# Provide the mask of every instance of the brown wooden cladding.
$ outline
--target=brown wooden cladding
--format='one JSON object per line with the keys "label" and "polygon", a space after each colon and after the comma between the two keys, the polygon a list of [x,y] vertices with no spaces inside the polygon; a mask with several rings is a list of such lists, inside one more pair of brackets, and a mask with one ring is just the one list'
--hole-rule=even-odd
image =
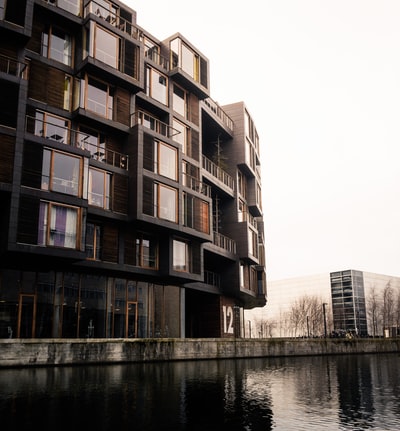
{"label": "brown wooden cladding", "polygon": [[102,258],[103,261],[107,262],[118,263],[118,228],[114,225],[108,224],[104,226],[103,233],[104,233],[103,237]]}
{"label": "brown wooden cladding", "polygon": [[136,246],[135,234],[133,231],[129,231],[124,233],[124,263],[130,265],[135,265],[135,244]]}
{"label": "brown wooden cladding", "polygon": [[0,134],[0,150],[1,154],[0,159],[0,182],[8,183],[12,183],[14,161],[15,141],[15,137],[6,135]]}
{"label": "brown wooden cladding", "polygon": [[128,214],[128,177],[123,175],[117,174],[113,174],[113,211],[124,214]]}
{"label": "brown wooden cladding", "polygon": [[200,147],[199,142],[199,132],[196,130],[191,129],[191,133],[190,140],[191,138],[190,153],[190,158],[191,156],[194,160],[199,161],[199,156],[200,158],[199,151]]}
{"label": "brown wooden cladding", "polygon": [[29,97],[46,103],[52,106],[60,109],[64,109],[64,101],[65,79],[66,75],[65,72],[52,68],[44,64],[39,63],[35,61],[32,61],[30,67],[30,76],[28,92]]}
{"label": "brown wooden cladding", "polygon": [[131,125],[130,124],[130,93],[126,90],[120,88],[116,88],[115,96],[116,98],[116,112],[114,120],[119,122],[127,126]]}
{"label": "brown wooden cladding", "polygon": [[26,142],[24,145],[23,159],[22,172],[21,184],[28,187],[32,187],[40,189],[41,187],[42,164],[43,154],[42,147],[37,145]]}
{"label": "brown wooden cladding", "polygon": [[36,245],[38,241],[39,210],[40,201],[35,197],[24,195],[20,198],[19,214],[18,217],[17,242],[27,244],[31,244]]}
{"label": "brown wooden cladding", "polygon": [[199,124],[199,116],[200,118],[199,112],[200,114],[199,107],[199,100],[197,96],[192,93],[189,97],[189,103],[190,121],[198,126]]}

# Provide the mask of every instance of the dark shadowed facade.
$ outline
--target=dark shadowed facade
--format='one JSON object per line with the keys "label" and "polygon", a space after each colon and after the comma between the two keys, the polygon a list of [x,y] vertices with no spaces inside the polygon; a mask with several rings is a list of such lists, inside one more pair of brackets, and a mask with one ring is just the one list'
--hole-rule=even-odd
{"label": "dark shadowed facade", "polygon": [[259,137],[251,116],[243,101],[220,107],[209,95],[209,60],[179,32],[161,42],[136,24],[136,12],[118,1],[56,0],[0,0],[0,255],[0,337],[26,338],[225,337],[243,337],[244,310],[266,305],[266,282]]}

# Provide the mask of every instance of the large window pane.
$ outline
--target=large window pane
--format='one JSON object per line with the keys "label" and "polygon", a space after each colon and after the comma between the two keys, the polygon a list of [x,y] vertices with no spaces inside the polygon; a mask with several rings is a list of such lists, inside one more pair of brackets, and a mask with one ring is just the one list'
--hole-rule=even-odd
{"label": "large window pane", "polygon": [[68,248],[77,248],[77,241],[78,209],[76,208],[42,202],[40,206],[39,221],[39,226],[38,245],[47,245]]}
{"label": "large window pane", "polygon": [[89,204],[100,207],[106,209],[110,209],[110,201],[111,179],[111,175],[107,172],[91,168],[89,172],[88,192],[88,196]]}
{"label": "large window pane", "polygon": [[110,33],[97,26],[96,29],[95,52],[95,58],[111,66],[111,67],[118,68],[118,52],[119,42],[118,38],[114,36]]}
{"label": "large window pane", "polygon": [[146,89],[147,95],[164,104],[167,105],[167,77],[161,74],[157,71],[148,67],[147,72],[147,85]]}
{"label": "large window pane", "polygon": [[173,269],[177,271],[188,271],[188,244],[184,242],[176,240],[174,240],[173,243]]}
{"label": "large window pane", "polygon": [[158,217],[164,219],[175,222],[177,221],[177,212],[176,208],[177,198],[177,192],[175,189],[161,185],[162,184],[155,184],[155,186],[158,191]]}
{"label": "large window pane", "polygon": [[176,149],[172,147],[161,142],[158,142],[158,153],[157,157],[158,161],[157,166],[158,164],[158,173],[169,178],[176,180],[177,176],[177,153]]}
{"label": "large window pane", "polygon": [[78,196],[80,193],[80,182],[81,162],[81,158],[71,156],[67,154],[45,149],[43,153],[42,184],[42,189]]}

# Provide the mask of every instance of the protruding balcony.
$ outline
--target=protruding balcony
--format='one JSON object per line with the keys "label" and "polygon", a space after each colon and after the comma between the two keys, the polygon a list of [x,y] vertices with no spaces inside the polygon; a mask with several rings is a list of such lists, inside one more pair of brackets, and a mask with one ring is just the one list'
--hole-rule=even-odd
{"label": "protruding balcony", "polygon": [[134,112],[131,116],[131,127],[134,127],[136,125],[141,125],[153,131],[166,137],[170,138],[179,133],[181,133],[172,127],[168,124],[161,121],[157,118],[144,111],[139,110]]}
{"label": "protruding balcony", "polygon": [[209,159],[203,155],[202,160],[202,166],[205,171],[209,173],[208,179],[214,184],[227,193],[232,197],[234,190],[234,179],[225,171]]}
{"label": "protruding balcony", "polygon": [[235,254],[236,252],[236,242],[232,239],[225,236],[217,232],[213,232],[213,244],[220,248],[221,248],[227,251],[227,252]]}
{"label": "protruding balcony", "polygon": [[19,61],[8,56],[0,55],[0,73],[5,73],[23,79],[27,79],[28,75],[28,63]]}
{"label": "protruding balcony", "polygon": [[191,189],[191,190],[199,192],[205,196],[210,197],[211,195],[211,187],[200,180],[196,179],[196,178],[185,173],[183,173],[183,185]]}
{"label": "protruding balcony", "polygon": [[92,159],[117,167],[128,170],[128,155],[124,154],[108,149],[103,146],[94,145],[93,143],[89,142],[90,136],[86,134],[68,127],[48,121],[44,121],[34,117],[26,116],[26,132],[60,143],[89,151]]}
{"label": "protruding balcony", "polygon": [[221,120],[224,125],[229,129],[232,134],[233,132],[234,124],[232,119],[228,116],[218,104],[218,103],[213,100],[210,97],[204,100],[204,105]]}
{"label": "protruding balcony", "polygon": [[120,16],[116,7],[110,2],[104,1],[98,2],[94,1],[90,1],[85,7],[84,12],[84,17],[86,17],[90,14],[93,14],[97,16],[107,22],[111,25],[121,30],[135,40],[139,40],[140,36],[140,30],[131,22],[124,18]]}

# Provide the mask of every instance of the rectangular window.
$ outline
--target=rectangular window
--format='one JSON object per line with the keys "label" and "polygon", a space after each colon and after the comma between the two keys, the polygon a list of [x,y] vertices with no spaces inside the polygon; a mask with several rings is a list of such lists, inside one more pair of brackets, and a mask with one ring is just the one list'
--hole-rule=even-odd
{"label": "rectangular window", "polygon": [[237,171],[238,190],[238,192],[245,200],[246,196],[247,182],[246,178],[242,172],[241,171]]}
{"label": "rectangular window", "polygon": [[171,58],[171,68],[179,67],[193,79],[194,81],[199,82],[199,68],[200,61],[199,56],[184,43],[180,38],[176,38],[170,42]]}
{"label": "rectangular window", "polygon": [[184,204],[184,222],[185,226],[192,228],[200,232],[209,233],[210,229],[210,221],[209,206],[208,202],[202,200],[190,194],[184,193],[183,206]]}
{"label": "rectangular window", "polygon": [[258,257],[258,237],[256,232],[255,232],[251,229],[249,229],[248,232],[248,248],[249,254],[250,254],[255,257]]}
{"label": "rectangular window", "polygon": [[46,57],[60,62],[69,66],[73,65],[72,64],[72,39],[70,35],[66,33],[62,30],[58,29],[53,26],[49,26],[47,30],[42,33],[42,45],[41,54]]}
{"label": "rectangular window", "polygon": [[79,220],[78,216],[80,211],[79,208],[66,206],[47,202],[40,202],[38,244],[42,245],[59,247],[77,249],[79,244],[77,232],[79,232],[78,225]]}
{"label": "rectangular window", "polygon": [[182,116],[182,117],[187,118],[187,92],[180,87],[175,84],[174,83],[173,90],[173,107],[174,111]]}
{"label": "rectangular window", "polygon": [[49,190],[55,192],[63,193],[75,196],[81,196],[82,192],[81,181],[80,181],[82,174],[82,158],[54,150],[44,149],[43,154],[42,177],[41,188],[44,190]]}
{"label": "rectangular window", "polygon": [[93,159],[103,161],[105,157],[106,140],[105,135],[95,130],[88,128],[84,126],[80,126],[77,141],[78,139],[78,146],[83,149],[88,150],[91,154]]}
{"label": "rectangular window", "polygon": [[85,247],[87,259],[92,260],[101,260],[101,233],[102,231],[101,226],[93,223],[87,223],[86,228],[86,232]]}
{"label": "rectangular window", "polygon": [[190,268],[189,261],[190,263],[189,252],[189,246],[186,242],[177,240],[173,240],[173,270],[178,271],[189,272]]}
{"label": "rectangular window", "polygon": [[245,202],[240,199],[238,199],[238,222],[243,222],[247,220],[247,210]]}
{"label": "rectangular window", "polygon": [[119,38],[115,36],[111,33],[103,29],[97,25],[95,28],[94,55],[93,56],[97,59],[105,63],[114,68],[118,69],[119,60],[118,56],[120,43]]}
{"label": "rectangular window", "polygon": [[136,238],[135,261],[135,265],[140,267],[156,269],[158,268],[158,244],[156,238],[149,235],[142,234],[138,234]]}
{"label": "rectangular window", "polygon": [[57,0],[57,6],[75,15],[79,16],[81,11],[81,0]]}
{"label": "rectangular window", "polygon": [[104,209],[110,209],[110,203],[111,199],[110,195],[111,189],[111,174],[105,171],[93,168],[89,168],[88,194],[88,200],[89,204],[95,206],[100,207]]}
{"label": "rectangular window", "polygon": [[168,105],[168,95],[167,76],[162,74],[156,70],[149,67],[147,67],[146,72],[146,94],[156,100],[165,105]]}
{"label": "rectangular window", "polygon": [[178,179],[177,178],[177,158],[178,156],[177,149],[160,141],[154,141],[154,152],[155,156],[154,165],[155,172],[159,174],[174,180]]}
{"label": "rectangular window", "polygon": [[[113,119],[113,103],[114,99],[113,94],[113,89],[106,83],[95,79],[89,76],[87,79],[81,81],[81,106],[90,111],[98,115],[109,119]],[[85,87],[87,91],[84,91]]]}
{"label": "rectangular window", "polygon": [[178,218],[177,205],[177,190],[159,183],[154,183],[154,195],[156,203],[154,207],[155,211],[154,215],[155,217],[167,220],[174,222],[177,222]]}
{"label": "rectangular window", "polygon": [[173,140],[181,145],[181,148],[183,153],[188,155],[190,154],[188,150],[188,137],[189,133],[188,131],[188,127],[174,118],[173,121],[173,128],[178,132],[173,135]]}
{"label": "rectangular window", "polygon": [[62,117],[58,117],[48,113],[40,111],[37,111],[35,115],[35,135],[44,137],[48,139],[54,140],[61,143],[69,143],[69,138],[70,122]]}

